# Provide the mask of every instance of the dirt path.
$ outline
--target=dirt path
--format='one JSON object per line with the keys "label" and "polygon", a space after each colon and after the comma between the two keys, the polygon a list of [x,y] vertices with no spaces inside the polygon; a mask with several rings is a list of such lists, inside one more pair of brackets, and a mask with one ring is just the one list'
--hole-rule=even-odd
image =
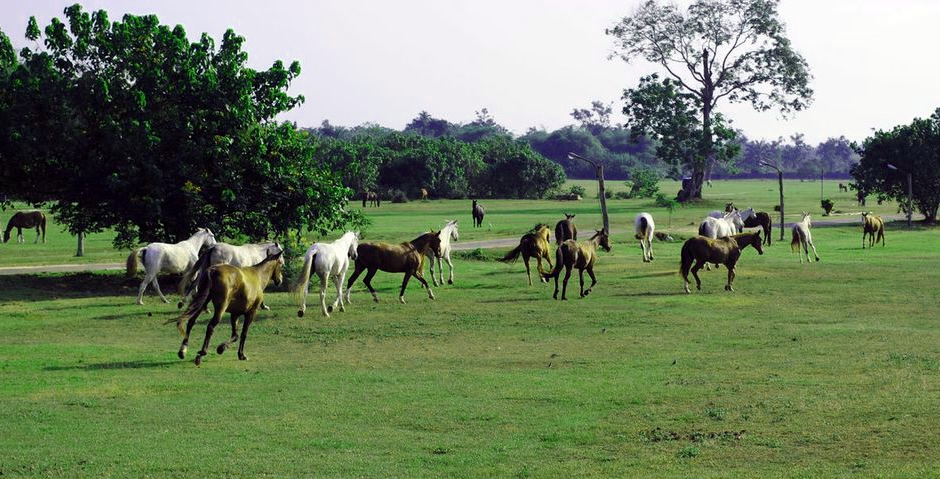
{"label": "dirt path", "polygon": [[[30,266],[0,267],[0,275],[15,275],[45,273],[77,272],[113,270],[120,270],[125,268],[124,263],[91,263],[83,264],[44,265]],[[455,242],[451,245],[455,251],[465,251],[479,248],[488,249],[496,248],[498,249],[515,247],[518,243],[520,237],[498,238],[485,240],[461,242]],[[850,224],[857,224],[861,226],[860,213],[846,213],[829,217],[824,220],[813,220],[813,227],[840,226]],[[907,219],[905,215],[886,215],[882,217],[887,221],[898,221]],[[686,232],[694,232],[694,226],[686,226],[671,229],[671,231]],[[612,237],[619,237],[629,232],[621,230],[616,230],[612,232]],[[774,239],[778,238],[778,222],[774,222]],[[788,230],[794,223],[786,223],[785,226]]]}

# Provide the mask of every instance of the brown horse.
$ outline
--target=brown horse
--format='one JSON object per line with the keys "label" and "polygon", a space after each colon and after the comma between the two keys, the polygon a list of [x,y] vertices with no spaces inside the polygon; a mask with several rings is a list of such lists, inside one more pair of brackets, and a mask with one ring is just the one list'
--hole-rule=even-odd
{"label": "brown horse", "polygon": [[372,294],[374,301],[379,302],[375,289],[371,286],[371,281],[375,274],[379,270],[392,273],[405,273],[399,297],[401,303],[405,303],[404,293],[410,278],[414,276],[427,290],[429,298],[433,300],[434,296],[427,282],[423,277],[424,256],[433,254],[437,258],[441,258],[441,240],[438,232],[433,231],[423,234],[414,240],[396,245],[385,243],[360,243],[357,248],[357,257],[355,261],[355,270],[347,282],[346,297],[346,303],[350,303],[351,287],[362,272],[368,270],[363,281]]}
{"label": "brown horse", "polygon": [[7,243],[11,236],[11,229],[17,228],[17,243],[25,243],[22,232],[22,228],[35,228],[37,236],[33,244],[38,243],[41,231],[43,243],[46,243],[45,235],[46,233],[46,217],[43,212],[38,211],[19,212],[15,213],[9,220],[3,235],[3,242]]}
{"label": "brown horse", "polygon": [[568,215],[570,214],[565,213],[566,219],[558,222],[555,227],[555,237],[556,243],[560,245],[564,241],[570,239],[577,241],[577,229],[573,219],[576,215],[574,214]]}
{"label": "brown horse", "polygon": [[380,207],[381,199],[377,191],[364,191],[362,197],[362,205],[364,209],[367,205],[367,201],[370,206]]}
{"label": "brown horse", "polygon": [[[558,279],[563,265],[566,270],[562,291],[562,300],[567,300],[566,295],[567,286],[571,273],[572,268],[578,268],[580,280],[580,297],[582,298],[590,294],[597,281],[593,271],[593,267],[597,258],[596,250],[598,246],[602,247],[605,251],[610,252],[609,235],[605,230],[597,230],[590,240],[579,243],[573,240],[567,240],[561,243],[556,250],[556,264],[554,269],[551,273],[544,275],[545,279],[554,278],[555,282],[554,299],[558,299]],[[584,273],[586,269],[592,281],[588,289],[584,290]]]}
{"label": "brown horse", "polygon": [[862,248],[865,248],[866,235],[869,237],[869,247],[873,247],[879,240],[882,242],[883,248],[885,246],[884,223],[881,217],[872,215],[870,212],[863,212],[862,215],[864,223],[863,228],[863,233]]}
{"label": "brown horse", "polygon": [[[178,353],[180,359],[185,358],[191,331],[200,313],[207,308],[209,302],[213,302],[214,312],[208,324],[203,346],[194,361],[198,366],[206,354],[214,329],[226,311],[231,314],[232,337],[218,346],[217,353],[221,354],[238,338],[237,323],[238,316],[243,316],[243,322],[238,351],[238,360],[246,360],[244,348],[248,330],[264,300],[264,289],[271,279],[279,286],[282,281],[283,253],[280,251],[267,257],[257,265],[245,267],[237,267],[226,264],[215,265],[206,270],[198,286],[199,295],[192,300],[187,309],[177,320],[177,326],[184,338]],[[188,319],[185,330],[182,323]]]}
{"label": "brown horse", "polygon": [[477,200],[472,200],[472,209],[473,227],[482,227],[482,224],[485,213],[485,209],[482,205],[478,204]]}
{"label": "brown horse", "polygon": [[532,285],[529,262],[530,258],[535,257],[537,261],[537,268],[540,280],[545,281],[542,263],[543,258],[549,263],[549,270],[553,267],[549,254],[550,248],[550,230],[548,225],[544,224],[537,224],[530,233],[523,235],[518,246],[506,254],[500,261],[507,262],[514,262],[521,253],[523,257],[530,287]]}
{"label": "brown horse", "polygon": [[759,254],[763,254],[760,232],[742,233],[715,239],[699,236],[691,238],[685,242],[681,250],[681,261],[680,272],[684,280],[684,291],[690,294],[688,274],[690,270],[696,281],[696,288],[701,290],[701,282],[697,272],[707,263],[724,264],[728,270],[728,282],[724,289],[733,292],[732,284],[735,276],[735,266],[741,254],[742,250],[748,246],[753,246]]}

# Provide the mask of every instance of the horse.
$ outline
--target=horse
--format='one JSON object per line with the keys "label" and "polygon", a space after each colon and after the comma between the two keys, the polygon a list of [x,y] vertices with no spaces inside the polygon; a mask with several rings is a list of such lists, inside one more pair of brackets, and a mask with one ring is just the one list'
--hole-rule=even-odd
{"label": "horse", "polygon": [[[697,233],[708,238],[715,239],[732,235],[739,233],[740,229],[743,229],[744,224],[741,218],[739,211],[734,211],[730,213],[711,212],[709,216],[704,219],[700,225]],[[706,269],[710,271],[710,266],[706,263]],[[713,216],[717,213],[718,217]],[[718,263],[714,263],[718,267]]]}
{"label": "horse", "polygon": [[158,273],[180,274],[191,268],[198,258],[198,254],[202,247],[217,245],[215,237],[209,229],[200,228],[190,238],[175,244],[156,242],[132,251],[126,260],[127,272],[127,277],[133,277],[137,271],[139,258],[144,267],[145,275],[144,279],[140,285],[136,304],[143,305],[142,298],[148,284],[152,284],[165,304],[169,302],[160,289],[157,277]]}
{"label": "horse", "polygon": [[637,215],[635,219],[635,238],[639,240],[643,256],[643,262],[651,262],[654,260],[652,248],[652,241],[654,236],[655,224],[651,215],[644,212]]}
{"label": "horse", "polygon": [[[590,294],[597,281],[593,271],[593,267],[597,258],[596,248],[600,245],[607,253],[611,251],[608,233],[604,229],[596,231],[590,240],[579,243],[574,240],[566,240],[556,248],[556,262],[553,272],[542,275],[546,280],[554,278],[555,284],[553,298],[558,300],[558,279],[563,265],[566,270],[562,291],[562,301],[567,300],[566,291],[572,268],[578,268],[580,280],[580,297],[583,298]],[[592,281],[588,289],[584,290],[584,273],[586,269]]]}
{"label": "horse", "polygon": [[558,222],[555,227],[555,239],[557,244],[560,244],[564,241],[570,239],[577,240],[577,228],[572,219],[577,215],[564,213],[566,218]]}
{"label": "horse", "polygon": [[750,217],[744,220],[744,227],[748,228],[757,227],[761,227],[764,234],[763,240],[768,246],[771,245],[771,239],[772,223],[769,214],[765,212],[756,212]]}
{"label": "horse", "polygon": [[379,302],[375,289],[371,286],[371,280],[378,270],[393,273],[405,273],[399,299],[401,303],[405,303],[404,293],[410,277],[414,276],[427,290],[429,299],[434,299],[433,293],[423,276],[423,260],[425,255],[433,254],[439,258],[441,254],[441,241],[438,233],[433,231],[422,235],[413,240],[396,245],[385,243],[360,243],[357,248],[357,257],[355,261],[355,269],[346,286],[346,303],[350,304],[351,287],[362,272],[368,270],[363,282],[371,292],[374,301]]}
{"label": "horse", "polygon": [[811,225],[810,214],[804,211],[802,214],[802,220],[792,226],[791,250],[798,252],[801,265],[803,262],[803,252],[806,253],[807,262],[809,262],[809,247],[811,247],[814,253],[815,259],[817,262],[820,260],[813,242],[810,229]]}
{"label": "horse", "polygon": [[477,200],[472,200],[472,209],[473,227],[482,227],[482,224],[485,213],[485,209],[482,205],[478,204]]}
{"label": "horse", "polygon": [[866,236],[869,236],[869,247],[873,247],[880,239],[884,248],[885,245],[884,222],[880,216],[875,216],[868,212],[863,212],[862,215],[864,224],[863,227],[863,233],[862,248],[865,249],[865,244]]}
{"label": "horse", "polygon": [[425,188],[421,188],[420,191],[420,199],[423,200],[428,200],[429,198],[429,193],[427,189]]}
{"label": "horse", "polygon": [[3,243],[7,243],[10,239],[11,235],[11,229],[17,228],[17,243],[24,243],[25,241],[22,232],[22,228],[35,228],[37,235],[34,244],[39,242],[41,231],[42,240],[45,245],[46,241],[46,216],[41,211],[35,210],[34,211],[20,212],[15,213],[8,222],[3,235]]}
{"label": "horse", "polygon": [[[303,290],[301,306],[297,313],[298,317],[303,317],[306,309],[306,300],[309,289],[309,281],[312,273],[316,273],[320,279],[320,295],[321,311],[323,315],[329,317],[331,312],[339,305],[340,311],[345,312],[342,289],[348,269],[350,259],[356,260],[358,256],[359,237],[357,232],[347,232],[333,243],[315,243],[305,251],[303,267],[292,289],[295,293]],[[326,294],[327,284],[330,277],[332,277],[338,295],[330,307],[326,306]]]}
{"label": "horse", "polygon": [[[437,258],[433,255],[428,256],[429,262],[429,271],[432,278],[432,284],[436,286],[444,284],[443,275],[443,262],[446,261],[449,266],[449,273],[448,284],[454,284],[453,264],[450,255],[452,249],[451,244],[451,240],[456,241],[459,239],[457,220],[448,220],[444,227],[439,231],[441,256]],[[438,266],[438,276],[437,278],[434,274],[434,268],[436,262]],[[440,283],[438,283],[438,277],[440,278]]]}
{"label": "horse", "polygon": [[[266,257],[283,250],[280,244],[272,242],[236,246],[220,242],[209,247],[200,255],[195,263],[185,271],[179,285],[179,291],[182,297],[178,303],[178,308],[182,308],[183,304],[190,298],[206,269],[217,264],[228,264],[239,267],[251,266],[259,263]],[[269,309],[266,305],[262,304],[262,309]]]}
{"label": "horse", "polygon": [[741,233],[716,239],[699,236],[688,239],[684,244],[681,250],[680,274],[683,278],[683,286],[685,293],[690,293],[688,274],[690,270],[695,279],[697,289],[701,291],[701,282],[697,272],[707,263],[724,264],[728,270],[728,281],[724,290],[734,292],[732,285],[735,275],[735,267],[743,249],[751,245],[762,255],[762,241],[759,232]]}
{"label": "horse", "polygon": [[507,253],[500,261],[505,262],[514,262],[521,253],[525,264],[529,286],[532,286],[529,262],[530,258],[535,257],[537,261],[537,270],[539,274],[540,281],[545,281],[542,263],[543,257],[548,263],[551,270],[553,267],[549,254],[550,250],[550,230],[548,224],[537,224],[530,232],[523,235],[517,247]]}
{"label": "horse", "polygon": [[840,182],[838,184],[839,191],[842,192],[848,192],[848,186]]}
{"label": "horse", "polygon": [[726,211],[729,206],[731,207],[731,211],[722,212],[717,210],[709,213],[709,217],[717,219],[730,219],[735,229],[734,234],[742,232],[744,227],[744,222],[755,214],[753,208],[749,208],[745,210],[739,210],[733,207],[733,203],[728,203],[726,206]]}
{"label": "horse", "polygon": [[[225,312],[231,313],[232,336],[217,347],[217,353],[221,355],[235,341],[239,338],[237,328],[237,317],[242,316],[243,322],[238,351],[238,360],[247,360],[244,350],[247,333],[264,299],[264,289],[272,279],[279,286],[283,280],[282,270],[284,262],[283,251],[266,257],[263,261],[256,265],[245,267],[238,267],[226,264],[211,266],[201,278],[198,286],[199,294],[189,305],[185,312],[177,318],[177,326],[183,338],[177,357],[184,359],[187,351],[190,334],[198,317],[211,301],[214,307],[214,313],[208,324],[202,348],[195,359],[195,364],[199,365],[206,354],[213,331]],[[184,320],[188,320],[184,332],[183,325]]]}

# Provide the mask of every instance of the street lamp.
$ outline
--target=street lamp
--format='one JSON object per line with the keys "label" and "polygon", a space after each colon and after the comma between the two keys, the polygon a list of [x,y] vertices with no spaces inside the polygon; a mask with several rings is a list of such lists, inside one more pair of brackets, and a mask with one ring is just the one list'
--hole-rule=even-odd
{"label": "street lamp", "polygon": [[906,170],[902,170],[892,164],[888,163],[887,162],[886,167],[892,170],[898,171],[906,173],[907,185],[907,226],[909,229],[912,228],[912,174]]}
{"label": "street lamp", "polygon": [[784,204],[783,181],[783,170],[777,165],[761,159],[758,163],[760,165],[775,169],[778,173],[779,193],[780,199],[779,203],[780,209],[780,241],[784,241]]}
{"label": "street lamp", "polygon": [[567,156],[569,160],[574,160],[578,159],[583,160],[591,164],[595,169],[596,176],[598,183],[598,194],[601,208],[604,231],[610,234],[609,220],[606,205],[606,197],[603,165],[572,152],[569,152]]}

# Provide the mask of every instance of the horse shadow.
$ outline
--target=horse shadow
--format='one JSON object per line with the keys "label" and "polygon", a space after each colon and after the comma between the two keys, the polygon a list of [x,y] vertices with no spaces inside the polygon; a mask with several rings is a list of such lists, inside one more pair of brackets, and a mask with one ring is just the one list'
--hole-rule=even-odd
{"label": "horse shadow", "polygon": [[84,370],[92,371],[99,370],[124,369],[135,369],[156,368],[165,367],[176,364],[183,364],[178,359],[159,361],[151,360],[117,361],[66,366],[48,366],[43,368],[44,371],[61,371]]}
{"label": "horse shadow", "polygon": [[[76,273],[49,274],[49,273],[0,276],[0,302],[13,301],[59,299],[73,299],[95,297],[133,296],[137,293],[141,278],[127,278],[124,274],[80,272]],[[162,290],[166,293],[176,293],[180,279],[180,275],[166,275],[158,278]],[[158,302],[159,297],[154,296]]]}

